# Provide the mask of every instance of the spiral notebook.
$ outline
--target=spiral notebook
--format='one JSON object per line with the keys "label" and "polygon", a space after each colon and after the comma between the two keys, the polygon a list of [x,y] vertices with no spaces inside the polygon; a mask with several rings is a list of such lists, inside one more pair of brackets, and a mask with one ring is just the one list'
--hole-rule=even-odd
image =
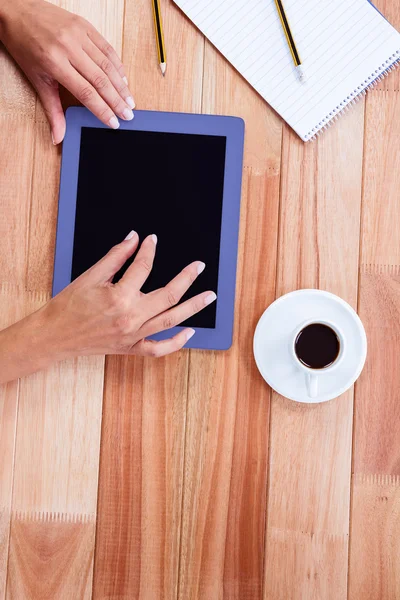
{"label": "spiral notebook", "polygon": [[361,0],[284,0],[285,10],[300,54],[307,79],[303,82],[299,81],[275,5],[274,0],[173,0],[227,59],[298,134],[305,141],[312,139],[328,126],[348,107],[391,70],[400,60],[400,35],[369,1]]}

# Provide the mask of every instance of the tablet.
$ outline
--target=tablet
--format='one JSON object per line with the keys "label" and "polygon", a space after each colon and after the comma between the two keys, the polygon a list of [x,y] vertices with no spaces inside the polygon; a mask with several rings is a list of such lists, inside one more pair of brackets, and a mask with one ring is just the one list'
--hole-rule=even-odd
{"label": "tablet", "polygon": [[[159,237],[153,270],[142,290],[146,293],[165,285],[186,266],[196,260],[203,261],[207,267],[181,301],[207,290],[217,292],[217,301],[181,325],[195,328],[197,334],[188,342],[187,347],[220,350],[229,348],[232,344],[243,154],[244,122],[240,118],[203,115],[136,111],[132,122],[121,122],[120,129],[112,130],[103,125],[87,109],[74,107],[67,110],[67,131],[63,146],[53,287],[54,296],[106,254],[112,246],[122,241],[131,229],[137,231],[141,240],[153,232]],[[180,327],[157,334],[154,339],[165,339],[177,333]],[[117,275],[114,282],[120,278],[131,261]]]}

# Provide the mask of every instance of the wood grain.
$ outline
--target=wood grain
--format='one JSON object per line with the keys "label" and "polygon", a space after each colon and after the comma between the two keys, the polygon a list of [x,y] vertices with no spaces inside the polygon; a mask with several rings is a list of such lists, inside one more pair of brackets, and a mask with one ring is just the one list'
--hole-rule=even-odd
{"label": "wood grain", "polygon": [[356,475],[353,479],[353,495],[352,506],[349,594],[349,600],[398,600],[400,593],[400,477],[387,475]]}
{"label": "wood grain", "polygon": [[279,257],[277,280],[277,296],[301,288],[321,288],[336,293],[353,306],[357,307],[357,282],[361,195],[364,108],[362,102],[345,115],[314,144],[305,144],[285,126],[282,154],[282,166]]}
{"label": "wood grain", "polygon": [[89,21],[107,40],[112,45],[119,55],[121,55],[123,42],[124,12],[124,0],[102,0],[99,2],[95,0],[53,0],[53,3],[57,4],[63,8],[81,16]]}
{"label": "wood grain", "polygon": [[167,111],[176,110],[194,112],[200,112],[201,105],[204,43],[204,38],[184,16],[171,1],[163,2],[161,6],[163,18],[165,43],[168,52],[166,77],[162,77],[158,61],[155,37],[153,31],[154,23],[151,4],[145,0],[126,0],[126,7],[124,25],[124,38],[123,59],[138,109],[163,110]]}
{"label": "wood grain", "polygon": [[110,357],[107,361],[104,396],[98,506],[98,514],[93,591],[93,598],[122,598],[126,597],[138,598],[140,586],[140,576],[141,554],[138,550],[141,542],[141,486],[142,444],[141,425],[142,421],[141,402],[143,391],[143,361],[134,361],[126,357]]}
{"label": "wood grain", "polygon": [[24,513],[37,512],[94,515],[96,506],[98,457],[103,383],[100,358],[83,357],[57,364],[46,371],[37,373],[21,380],[13,498],[13,510]]}
{"label": "wood grain", "polygon": [[[9,535],[10,531],[13,475],[17,416],[18,398],[18,382],[14,381],[0,386],[0,600],[5,600],[8,559]],[[0,330],[20,319],[23,313],[23,294],[21,288],[5,283],[0,283]],[[0,181],[0,188],[4,182]],[[0,168],[0,180],[2,173]]]}
{"label": "wood grain", "polygon": [[[36,99],[35,94],[31,86],[21,73],[19,68],[9,55],[0,41],[0,96],[1,116],[32,120],[34,120]],[[7,139],[10,143],[10,139],[2,136],[3,140]],[[16,136],[14,142],[18,141]]]}
{"label": "wood grain", "polygon": [[[400,4],[394,0],[375,0],[374,4],[396,29],[399,30],[400,26]],[[400,92],[400,71],[398,68],[393,72],[389,74],[391,75],[381,81],[373,91],[376,92],[384,90],[393,92],[395,91]]]}
{"label": "wood grain", "polygon": [[[400,596],[400,509],[399,392],[400,235],[398,226],[399,154],[399,71],[383,81],[368,95],[365,110],[362,102],[315,143],[305,145],[285,126],[282,122],[196,30],[170,0],[162,3],[168,59],[167,77],[162,78],[158,68],[150,1],[144,0],[54,0],[58,4],[87,18],[121,51],[138,108],[229,114],[245,117],[247,126],[234,345],[228,353],[185,352],[158,362],[115,356],[106,362],[99,489],[98,482],[104,358],[76,359],[0,388],[0,600],[136,600],[397,600]],[[48,123],[31,87],[0,44],[0,328],[47,302],[51,289],[60,153],[50,145]],[[304,286],[332,290],[356,307],[359,276],[359,312],[367,330],[370,355],[355,392],[353,477],[350,488],[353,411],[353,392],[322,406],[299,406],[273,394],[270,408],[270,392],[254,366],[251,343],[257,319],[275,296]],[[400,23],[400,6],[393,0],[377,0],[377,6],[397,28]]]}
{"label": "wood grain", "polygon": [[13,516],[11,552],[7,593],[7,598],[18,599],[37,599],[46,600],[79,598],[83,600],[91,597],[92,558],[95,528],[92,517],[58,513],[21,513],[17,511]]}
{"label": "wood grain", "polygon": [[187,390],[187,378],[183,376],[187,366],[187,354],[182,354],[157,362],[139,359],[113,357],[109,359],[106,371],[97,539],[94,588],[94,598],[173,598],[176,594],[178,571],[180,520],[182,488],[183,446]]}
{"label": "wood grain", "polygon": [[[0,600],[5,600],[6,581],[11,513],[11,501],[13,474],[15,437],[17,409],[17,400],[18,382],[12,382],[0,387]],[[4,306],[2,297],[2,307]]]}
{"label": "wood grain", "polygon": [[[47,600],[52,598],[69,599],[75,589],[86,590],[80,597],[91,598],[91,582],[93,561],[100,427],[103,381],[102,358],[81,358],[70,362],[58,364],[48,370],[21,380],[14,478],[13,505],[13,517],[11,529],[7,598],[13,600],[42,598]],[[57,561],[63,565],[61,572],[53,566]],[[83,568],[82,562],[91,566]],[[80,559],[75,558],[75,549]],[[71,528],[70,521],[76,521]]]}
{"label": "wood grain", "polygon": [[[353,394],[352,389],[340,398],[321,405],[306,405],[296,404],[273,394],[271,409],[269,492],[266,549],[264,598],[269,600],[304,599],[344,600],[347,596],[347,552],[349,525],[350,475],[352,439]],[[277,296],[298,288],[320,288],[336,293],[356,307],[361,192],[364,106],[359,104],[314,144],[303,144],[288,128],[284,129],[282,156],[281,203]]]}
{"label": "wood grain", "polygon": [[399,228],[393,226],[398,217],[398,194],[400,163],[400,157],[398,149],[398,140],[400,129],[398,122],[398,113],[400,109],[400,93],[387,92],[368,95],[366,107],[366,128],[364,171],[363,221],[362,226],[362,253],[361,260],[364,265],[392,265],[396,266],[400,264],[400,235]]}
{"label": "wood grain", "polygon": [[400,239],[395,224],[398,214],[398,191],[400,183],[398,149],[400,128],[396,114],[400,105],[399,93],[387,91],[369,95],[366,107],[362,241],[359,311],[367,331],[369,352],[365,369],[356,387],[351,525],[349,589],[349,600],[392,600],[400,597],[400,555],[398,541],[400,534],[400,460],[399,407],[400,377],[398,373],[400,293]]}
{"label": "wood grain", "polygon": [[398,420],[400,415],[397,399],[400,388],[400,380],[397,367],[398,363],[399,337],[398,317],[400,310],[400,269],[395,273],[393,268],[385,271],[382,267],[366,267],[361,277],[360,315],[366,325],[369,344],[369,354],[365,371],[357,386],[356,397],[356,411],[354,439],[354,466],[350,564],[349,599],[388,600],[397,598],[400,593],[400,549],[398,544],[400,529],[400,461]]}
{"label": "wood grain", "polygon": [[7,116],[0,116],[0,127],[2,133],[0,137],[0,175],[1,179],[0,192],[0,202],[1,206],[0,229],[1,282],[24,287],[27,267],[28,237],[28,228],[30,208],[30,197],[33,155],[33,141],[34,129],[33,122],[29,117]]}
{"label": "wood grain", "polygon": [[[20,600],[42,598],[70,599],[76,593],[79,598],[90,598],[92,593],[92,576],[95,536],[95,523],[103,385],[104,358],[85,358],[57,365],[48,370],[21,381],[14,478],[14,484],[7,592],[7,598]],[[39,103],[35,110],[35,129],[30,129],[31,154],[25,151],[28,164],[21,172],[27,177],[33,172],[31,209],[20,210],[16,219],[23,223],[22,215],[29,224],[21,238],[14,263],[25,258],[22,280],[25,288],[25,312],[32,312],[50,298],[57,206],[59,165],[60,151],[51,145],[50,132]],[[123,2],[104,2],[100,8],[97,3],[76,0],[62,3],[64,7],[88,17],[120,50],[122,43]],[[30,186],[22,183],[24,196],[29,204],[31,190]],[[10,170],[17,165],[10,162]]]}
{"label": "wood grain", "polygon": [[[0,211],[0,329],[4,328],[20,319],[23,315],[23,287],[27,264],[29,205],[29,192],[31,180],[33,147],[32,140],[34,108],[34,97],[27,84],[21,81],[20,73],[0,43],[0,130]],[[0,387],[0,600],[5,600],[6,589],[11,511],[14,457],[18,399],[18,381]]]}
{"label": "wood grain", "polygon": [[[50,141],[50,131],[48,123],[43,119],[43,111],[38,104],[35,128],[35,138],[32,188],[30,212],[28,251],[28,265],[26,277],[26,286],[28,290],[39,291],[44,294],[44,302],[50,297],[53,277],[53,261],[55,244],[58,202],[58,192],[60,169],[61,148],[55,148]],[[35,309],[34,305],[31,310]]]}
{"label": "wood grain", "polygon": [[400,419],[400,407],[397,399],[400,393],[400,375],[397,370],[400,334],[400,267],[387,269],[381,266],[367,266],[362,269],[360,281],[360,315],[366,327],[369,344],[368,357],[364,372],[357,385],[354,443],[354,452],[353,471],[358,475],[378,476],[383,475],[400,476],[400,436],[398,424]]}
{"label": "wood grain", "polygon": [[[184,444],[188,370],[188,353],[184,353],[158,361],[119,357],[108,358],[106,369],[99,493],[97,538],[93,595],[95,599],[176,599],[178,579]],[[162,4],[169,61],[167,74],[164,79],[159,71],[153,28],[152,6],[147,0],[126,3],[123,58],[138,108],[199,112],[201,107],[201,87],[204,41],[171,2]],[[190,57],[190,61],[182,61],[183,56]]]}
{"label": "wood grain", "polygon": [[281,124],[272,112],[211,46],[206,43],[203,100],[203,111],[242,116],[246,122],[246,141],[242,207],[235,332],[233,347],[228,353],[191,352],[186,443],[182,538],[179,597],[183,600],[199,598],[210,600],[225,597],[245,600],[261,598],[266,500],[266,470],[268,447],[269,391],[256,370],[252,356],[252,338],[256,322],[273,297],[276,262],[276,245],[279,193],[279,163],[281,136]]}

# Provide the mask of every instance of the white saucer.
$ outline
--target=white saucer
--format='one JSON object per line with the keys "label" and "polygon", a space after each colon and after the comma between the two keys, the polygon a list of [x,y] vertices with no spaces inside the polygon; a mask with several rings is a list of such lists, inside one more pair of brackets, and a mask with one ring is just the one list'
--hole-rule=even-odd
{"label": "white saucer", "polygon": [[[290,293],[279,298],[264,312],[257,326],[254,337],[254,355],[259,371],[267,383],[279,394],[297,402],[310,403],[318,403],[328,401],[340,395],[352,386],[359,376],[364,366],[367,352],[367,339],[363,325],[357,314],[347,302],[328,292],[310,289],[305,289]],[[327,320],[335,322],[345,335],[347,345],[345,355],[339,366],[332,373],[320,371],[318,396],[311,400],[307,391],[304,373],[298,368],[290,353],[290,340],[295,329],[310,319],[317,321]]]}

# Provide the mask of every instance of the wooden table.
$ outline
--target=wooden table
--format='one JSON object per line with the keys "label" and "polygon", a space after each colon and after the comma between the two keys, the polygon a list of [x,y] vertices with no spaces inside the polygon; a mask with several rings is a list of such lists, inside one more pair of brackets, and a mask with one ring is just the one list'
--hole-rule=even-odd
{"label": "wooden table", "polygon": [[[242,115],[247,126],[234,346],[226,353],[187,351],[160,361],[120,357],[77,359],[0,388],[0,599],[15,600],[162,600],[398,600],[400,596],[400,238],[399,215],[400,163],[400,100],[398,72],[383,82],[315,143],[303,144],[168,0],[163,2],[169,73],[163,80],[157,65],[150,0],[60,0],[59,4],[90,19],[122,53],[139,108]],[[50,297],[57,205],[60,151],[51,145],[49,128],[38,100],[2,49],[0,53],[0,270],[1,326],[5,326],[43,304]],[[252,356],[252,334],[262,312],[278,295],[302,287],[324,288],[341,296],[360,312],[369,337],[369,358],[355,389],[324,405],[298,405],[273,394],[258,374]],[[400,27],[400,5],[394,0],[379,0],[379,8]]]}

